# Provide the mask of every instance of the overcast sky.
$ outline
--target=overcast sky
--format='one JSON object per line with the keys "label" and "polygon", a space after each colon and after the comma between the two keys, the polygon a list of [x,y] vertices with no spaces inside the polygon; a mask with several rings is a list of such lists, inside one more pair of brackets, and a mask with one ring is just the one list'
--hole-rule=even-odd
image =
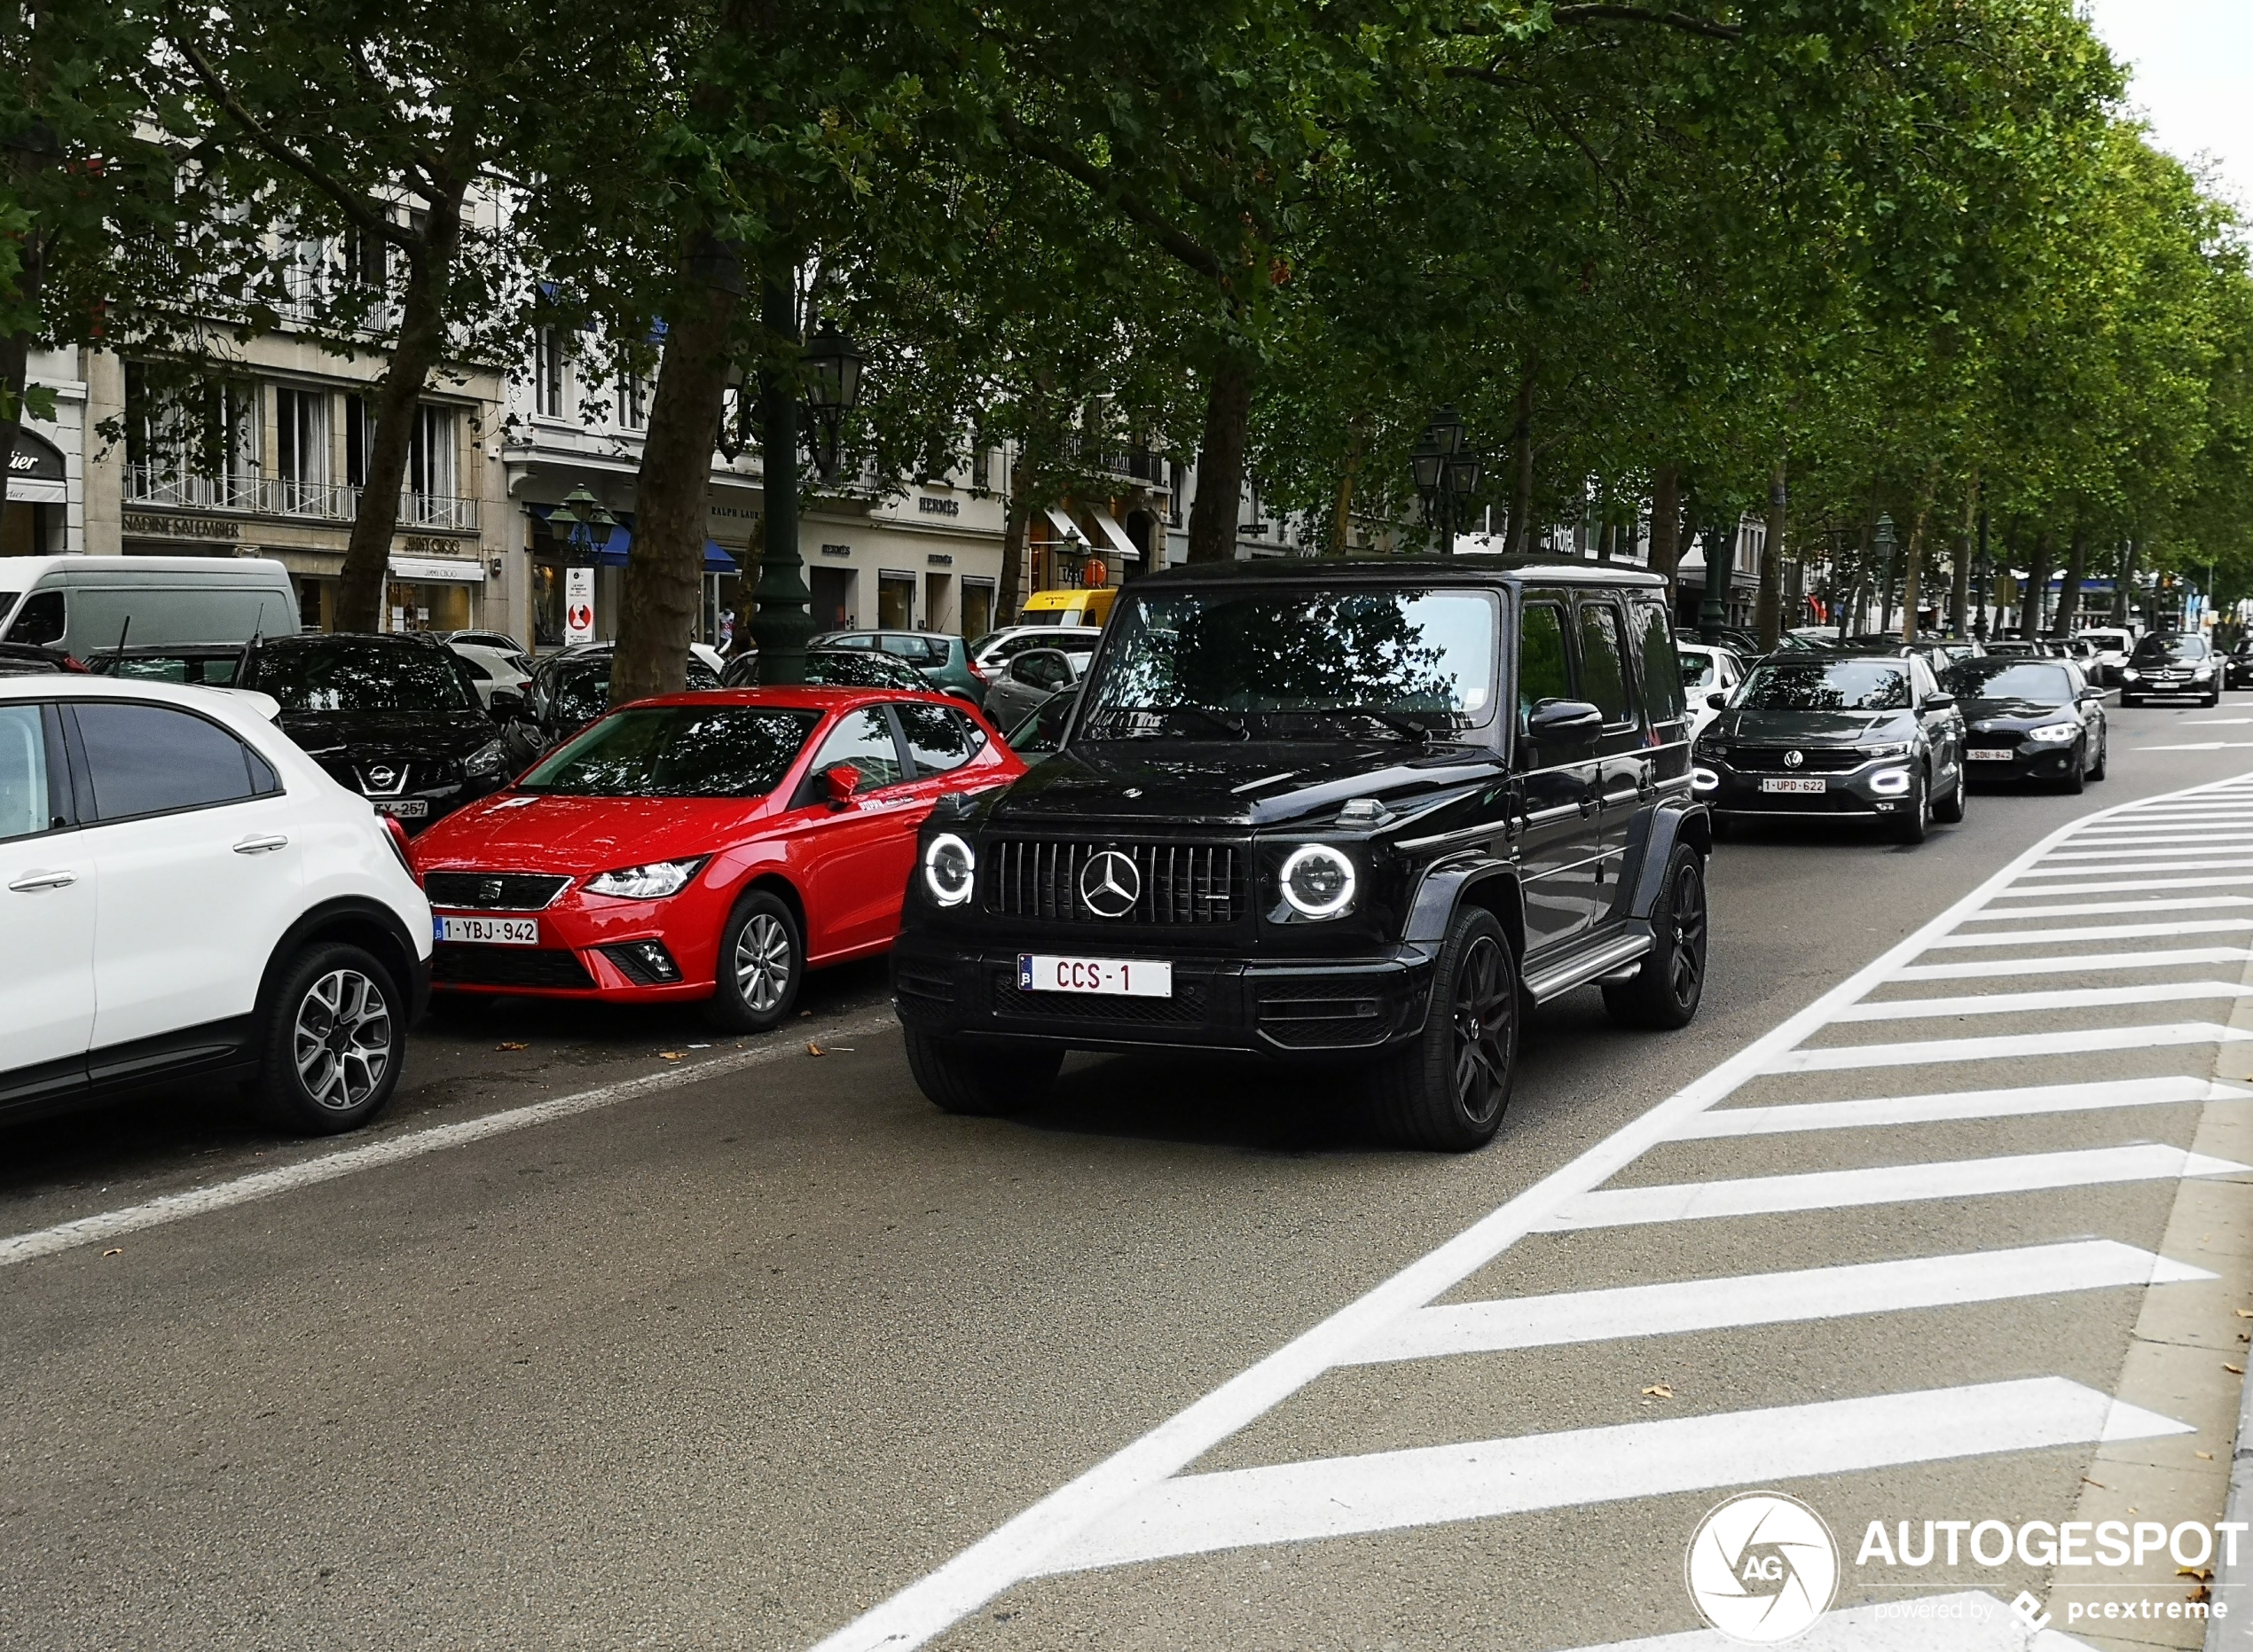
{"label": "overcast sky", "polygon": [[2100,36],[2131,71],[2130,101],[2149,122],[2157,145],[2188,161],[2208,156],[2218,167],[2219,189],[2253,219],[2253,0],[2081,0]]}

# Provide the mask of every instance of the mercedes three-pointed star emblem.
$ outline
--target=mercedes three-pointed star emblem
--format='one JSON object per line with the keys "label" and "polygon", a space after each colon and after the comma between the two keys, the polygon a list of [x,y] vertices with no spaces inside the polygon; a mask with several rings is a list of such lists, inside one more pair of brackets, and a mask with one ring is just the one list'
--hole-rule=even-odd
{"label": "mercedes three-pointed star emblem", "polygon": [[1142,891],[1139,869],[1128,854],[1110,849],[1093,856],[1082,867],[1078,880],[1080,901],[1093,914],[1111,920],[1126,916],[1134,910]]}

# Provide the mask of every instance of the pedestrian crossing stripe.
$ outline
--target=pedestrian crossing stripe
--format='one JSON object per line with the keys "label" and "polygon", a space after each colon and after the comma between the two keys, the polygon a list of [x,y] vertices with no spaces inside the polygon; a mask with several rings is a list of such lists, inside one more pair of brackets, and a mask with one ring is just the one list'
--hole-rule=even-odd
{"label": "pedestrian crossing stripe", "polygon": [[[2080,884],[2023,884],[1998,893],[1997,899],[2033,898],[2053,895],[2120,892],[2143,889],[2155,890],[2240,887],[2253,883],[2253,876],[2231,876],[2224,877],[2131,879]],[[2058,873],[2029,873],[2029,877],[2056,877]]]}
{"label": "pedestrian crossing stripe", "polygon": [[2253,996],[2253,987],[2222,981],[2196,981],[2121,986],[1878,1000],[1842,1009],[1835,1019],[1845,1023],[2017,1013],[2041,1013],[2093,1007],[2231,998]]}
{"label": "pedestrian crossing stripe", "polygon": [[2253,1032],[2209,1022],[2182,1022],[1899,1043],[1833,1045],[1790,1050],[1775,1055],[1762,1070],[1772,1075],[1909,1065],[1946,1064],[1965,1061],[2253,1041]]}
{"label": "pedestrian crossing stripe", "polygon": [[[2033,945],[2081,940],[2104,941],[2220,933],[2253,931],[2253,919],[2221,919],[2147,924],[2064,927],[2017,932],[1938,936],[1927,941],[1919,951]],[[2183,902],[2182,906],[2205,907],[2217,903]],[[2021,912],[1998,914],[2006,918],[2023,918],[2029,914]],[[1985,915],[1976,914],[1964,921],[1972,921]],[[1898,978],[1902,972],[1896,969],[1892,977]]]}
{"label": "pedestrian crossing stripe", "polygon": [[2116,902],[2098,902],[2011,909],[1970,914],[1962,922],[2013,921],[2045,917],[2194,910],[2206,911],[2217,908],[2253,905],[2253,897],[2239,896],[2220,896],[2206,897]]}
{"label": "pedestrian crossing stripe", "polygon": [[1959,963],[1911,966],[1896,970],[1889,979],[1897,982],[1997,977],[2047,974],[2090,974],[2122,970],[2253,961],[2253,949],[2209,947],[2105,953],[2085,953],[2001,959],[1984,959]]}
{"label": "pedestrian crossing stripe", "polygon": [[2253,1100],[2253,1090],[2186,1076],[1993,1089],[1832,1101],[1716,1108],[1692,1116],[1676,1127],[1669,1139],[1682,1140],[1745,1137],[1821,1130],[1857,1129],[2153,1106]]}

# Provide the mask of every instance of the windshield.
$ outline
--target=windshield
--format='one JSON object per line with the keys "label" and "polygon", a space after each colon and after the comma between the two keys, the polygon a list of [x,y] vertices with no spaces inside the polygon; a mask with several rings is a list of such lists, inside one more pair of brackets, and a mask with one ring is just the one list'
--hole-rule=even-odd
{"label": "windshield", "polygon": [[885,656],[861,651],[842,649],[811,653],[807,655],[805,676],[807,684],[842,686],[880,687],[923,686],[919,674]]}
{"label": "windshield", "polygon": [[752,797],[772,792],[820,719],[813,710],[716,706],[655,706],[622,710],[596,724],[530,771],[516,789],[526,792],[590,796]]}
{"label": "windshield", "polygon": [[265,649],[258,660],[255,687],[277,700],[285,710],[301,712],[431,712],[473,709],[472,693],[453,667],[451,654],[421,646],[328,642]]}
{"label": "windshield", "polygon": [[1493,716],[1498,607],[1491,595],[1476,591],[1363,587],[1343,590],[1225,590],[1174,592],[1122,600],[1112,622],[1117,635],[1087,688],[1085,732],[1096,738],[1123,738],[1168,732],[1205,739],[1336,733],[1341,716],[1365,724],[1357,732],[1383,734],[1392,719],[1408,732],[1482,724]]}
{"label": "windshield", "polygon": [[1907,709],[1911,704],[1907,674],[1888,661],[1859,660],[1762,664],[1748,677],[1735,703],[1743,709],[1864,711]]}
{"label": "windshield", "polygon": [[[554,682],[553,710],[556,720],[566,726],[584,723],[600,716],[608,709],[611,667],[611,659],[608,655],[570,665],[561,669]],[[685,682],[687,691],[710,691],[723,686],[719,676],[693,654],[687,662]]]}
{"label": "windshield", "polygon": [[2048,704],[2064,704],[2076,699],[2076,688],[2070,672],[2060,665],[2008,659],[1981,659],[1960,663],[1949,673],[1948,683],[1953,691],[1970,698],[2014,699]]}
{"label": "windshield", "polygon": [[1692,689],[1710,684],[1715,677],[1715,665],[1710,657],[1684,651],[1677,655],[1683,686]]}
{"label": "windshield", "polygon": [[2207,657],[2208,649],[2204,638],[2178,635],[2149,635],[2138,641],[2132,658],[2139,662],[2186,662],[2202,660]]}

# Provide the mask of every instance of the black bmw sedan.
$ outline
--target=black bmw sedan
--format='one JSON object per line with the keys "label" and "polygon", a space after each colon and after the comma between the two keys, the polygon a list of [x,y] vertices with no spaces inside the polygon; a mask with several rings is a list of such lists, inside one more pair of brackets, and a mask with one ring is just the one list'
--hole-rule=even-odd
{"label": "black bmw sedan", "polygon": [[1886,822],[1899,842],[1921,842],[1932,820],[1961,821],[1966,805],[1965,718],[1918,655],[1793,655],[1770,656],[1759,662],[1695,745],[1695,794],[1711,808],[1717,833],[1736,818],[1860,817]]}
{"label": "black bmw sedan", "polygon": [[280,705],[278,725],[339,782],[367,797],[378,813],[396,818],[412,834],[454,809],[498,788],[537,756],[540,746],[532,725],[512,716],[506,706],[487,711],[450,648],[419,636],[340,633],[263,638],[247,652],[235,685],[270,695]]}
{"label": "black bmw sedan", "polygon": [[2108,741],[2104,691],[2090,685],[2073,662],[1987,657],[1966,662],[1952,668],[1945,679],[1968,724],[1966,758],[1972,773],[1985,779],[2049,781],[2069,792],[2080,792],[2085,781],[2105,779]]}

